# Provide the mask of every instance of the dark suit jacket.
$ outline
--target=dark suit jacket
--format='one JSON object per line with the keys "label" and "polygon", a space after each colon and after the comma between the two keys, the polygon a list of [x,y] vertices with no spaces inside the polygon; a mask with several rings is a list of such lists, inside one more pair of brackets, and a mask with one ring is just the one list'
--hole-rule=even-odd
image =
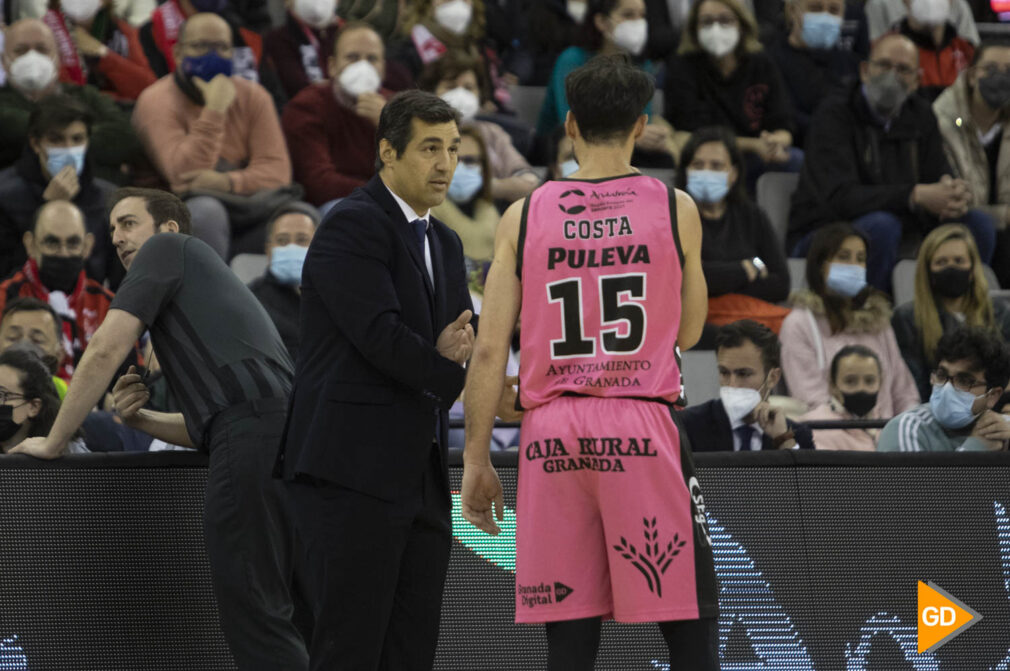
{"label": "dark suit jacket", "polygon": [[[697,405],[691,406],[679,413],[694,452],[733,451],[734,445],[731,423],[720,399],[714,399]],[[794,433],[794,438],[800,449],[814,449],[812,433],[804,424],[798,424],[787,419],[787,425]],[[772,438],[763,433],[762,438],[762,450],[774,450]]]}
{"label": "dark suit jacket", "polygon": [[447,478],[448,410],[463,388],[464,368],[439,355],[434,345],[441,331],[465,309],[471,309],[461,243],[456,233],[432,217],[429,238],[435,283],[432,287],[412,229],[378,175],[332,208],[314,236],[303,268],[300,323],[301,343],[280,458],[284,479],[303,474],[390,501],[404,497],[421,482],[438,422],[443,474]]}

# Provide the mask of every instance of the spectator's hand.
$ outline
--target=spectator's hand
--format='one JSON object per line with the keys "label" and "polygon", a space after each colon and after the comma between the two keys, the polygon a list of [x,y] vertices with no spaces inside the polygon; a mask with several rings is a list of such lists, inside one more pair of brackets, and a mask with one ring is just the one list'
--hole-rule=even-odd
{"label": "spectator's hand", "polygon": [[59,200],[73,200],[80,191],[80,187],[78,177],[75,169],[73,165],[67,165],[62,168],[51,180],[43,193],[43,198],[46,201]]}
{"label": "spectator's hand", "polygon": [[48,437],[39,437],[28,438],[8,451],[9,454],[26,454],[38,458],[50,460],[61,456],[66,446],[50,444]]}
{"label": "spectator's hand", "polygon": [[505,422],[520,422],[524,413],[520,410],[516,410],[517,387],[518,376],[506,376],[504,389],[498,405],[496,415]]}
{"label": "spectator's hand", "polygon": [[747,275],[748,282],[753,282],[758,278],[759,272],[750,259],[742,259],[740,263]]}
{"label": "spectator's hand", "polygon": [[1010,440],[1010,422],[1006,421],[1004,416],[991,410],[986,410],[976,422],[970,435],[978,439],[987,449],[995,451],[1005,449],[1006,441]]}
{"label": "spectator's hand", "polygon": [[498,475],[490,463],[477,464],[465,462],[461,488],[461,508],[464,518],[479,529],[491,535],[496,535],[501,531],[495,521],[495,516],[499,522],[504,520],[504,508],[503,491]]}
{"label": "spectator's hand", "polygon": [[360,116],[367,119],[377,127],[381,113],[386,103],[386,99],[378,93],[363,93],[358,96],[354,111]]}
{"label": "spectator's hand", "polygon": [[659,125],[650,124],[645,126],[643,133],[635,142],[636,147],[644,151],[657,152],[664,152],[668,150],[667,139],[668,141],[668,133],[666,128]]}
{"label": "spectator's hand", "polygon": [[131,365],[126,373],[117,380],[112,392],[114,406],[117,413],[127,424],[135,417],[138,411],[146,405],[150,398],[150,394],[140,375],[136,372],[136,367]]}
{"label": "spectator's hand", "polygon": [[931,184],[920,184],[913,187],[912,198],[913,204],[940,218],[954,218],[963,215],[967,210],[965,195],[966,186],[959,180],[955,180],[948,175],[944,175],[939,182]]}
{"label": "spectator's hand", "polygon": [[226,173],[218,172],[214,170],[195,170],[182,173],[180,177],[186,184],[184,190],[190,190],[197,189],[226,192],[230,192],[232,187],[230,179]]}
{"label": "spectator's hand", "polygon": [[789,158],[788,146],[783,143],[775,134],[769,131],[762,131],[760,135],[759,140],[763,148],[761,153],[763,160],[767,163],[781,163],[786,162]]}
{"label": "spectator's hand", "polygon": [[472,351],[474,339],[474,332],[470,322],[473,315],[472,310],[464,310],[455,321],[446,326],[437,339],[436,347],[440,355],[462,365],[468,360]]}
{"label": "spectator's hand", "polygon": [[198,77],[193,77],[192,82],[203,95],[205,103],[205,107],[222,113],[226,112],[234,100],[236,93],[234,84],[231,78],[223,74],[217,74],[209,83]]}
{"label": "spectator's hand", "polygon": [[[780,410],[772,408],[767,401],[763,401],[755,407],[753,412],[756,421],[765,433],[774,440],[788,431],[788,427],[784,412]],[[786,441],[780,448],[787,448],[792,446],[793,441]]]}
{"label": "spectator's hand", "polygon": [[83,55],[88,57],[103,58],[107,55],[108,49],[105,45],[93,36],[80,25],[74,27],[72,33],[72,37],[78,49]]}

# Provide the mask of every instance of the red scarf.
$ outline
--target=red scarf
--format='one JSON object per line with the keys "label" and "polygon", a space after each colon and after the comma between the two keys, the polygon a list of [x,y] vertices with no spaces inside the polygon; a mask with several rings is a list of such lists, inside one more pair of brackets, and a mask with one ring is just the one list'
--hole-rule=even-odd
{"label": "red scarf", "polygon": [[59,55],[62,73],[61,80],[65,82],[83,85],[87,83],[87,78],[84,62],[79,53],[67,27],[65,20],[61,13],[54,10],[48,10],[42,18],[43,22],[48,26],[54,35]]}
{"label": "red scarf", "polygon": [[448,49],[429,29],[418,22],[411,30],[411,38],[422,62],[426,65],[438,60],[445,54]]}
{"label": "red scarf", "polygon": [[[75,347],[84,348],[77,327],[78,313],[81,309],[80,300],[85,290],[86,282],[85,273],[82,269],[73,292],[66,297],[67,308],[71,311],[56,309],[61,318],[62,348],[65,355],[56,374],[63,379],[69,381],[74,371],[74,355]],[[33,259],[29,258],[22,269],[34,297],[51,305],[49,292],[40,280],[37,263]]]}
{"label": "red scarf", "polygon": [[178,40],[181,28],[186,19],[177,0],[168,0],[154,11],[151,18],[152,24],[152,35],[158,49],[165,59],[170,71],[174,71],[176,66],[173,54],[173,49]]}

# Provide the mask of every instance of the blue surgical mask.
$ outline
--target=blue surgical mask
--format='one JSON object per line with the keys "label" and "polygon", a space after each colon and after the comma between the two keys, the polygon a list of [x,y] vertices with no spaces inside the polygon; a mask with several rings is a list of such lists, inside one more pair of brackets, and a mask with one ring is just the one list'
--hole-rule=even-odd
{"label": "blue surgical mask", "polygon": [[855,297],[866,285],[866,267],[853,264],[831,263],[826,283],[827,288],[845,297]]}
{"label": "blue surgical mask", "polygon": [[810,49],[832,49],[837,43],[841,34],[842,21],[841,17],[825,12],[808,12],[803,14],[802,31],[802,40]]}
{"label": "blue surgical mask", "polygon": [[233,63],[231,59],[224,57],[212,50],[199,57],[187,57],[183,59],[182,68],[183,74],[189,78],[199,78],[207,82],[211,81],[217,74],[223,74],[230,77],[233,72]]}
{"label": "blue surgical mask", "polygon": [[568,177],[579,169],[579,163],[572,158],[567,160],[560,164],[559,169],[562,177]]}
{"label": "blue surgical mask", "polygon": [[483,186],[483,180],[481,168],[460,162],[457,166],[448,190],[448,196],[453,202],[461,204],[470,202]]}
{"label": "blue surgical mask", "polygon": [[930,401],[930,407],[933,415],[942,426],[947,429],[960,429],[966,427],[978,416],[972,412],[972,406],[977,397],[967,391],[957,390],[949,381],[942,385],[933,385]]}
{"label": "blue surgical mask", "polygon": [[729,189],[728,173],[723,171],[703,170],[689,170],[687,178],[687,191],[696,201],[707,204],[720,202],[727,196]]}
{"label": "blue surgical mask", "polygon": [[280,283],[292,286],[300,284],[302,275],[302,270],[308,249],[308,247],[292,244],[273,248],[271,252],[270,265],[270,272]]}
{"label": "blue surgical mask", "polygon": [[62,170],[66,165],[73,165],[78,177],[83,172],[85,156],[87,145],[78,145],[80,146],[62,147],[51,147],[46,150],[46,166],[50,176],[53,177]]}

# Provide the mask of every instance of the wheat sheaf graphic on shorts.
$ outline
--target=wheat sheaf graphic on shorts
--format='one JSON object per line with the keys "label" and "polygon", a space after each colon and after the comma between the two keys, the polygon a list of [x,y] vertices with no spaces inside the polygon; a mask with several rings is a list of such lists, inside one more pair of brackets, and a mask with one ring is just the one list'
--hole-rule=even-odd
{"label": "wheat sheaf graphic on shorts", "polygon": [[665,548],[660,553],[660,544],[657,540],[658,536],[657,522],[655,516],[650,520],[643,517],[645,544],[640,552],[622,536],[619,544],[612,547],[626,559],[630,561],[635,568],[639,570],[646,579],[649,590],[662,598],[662,585],[661,578],[665,573],[686,542],[679,539],[679,534],[675,534],[672,541],[668,542]]}

